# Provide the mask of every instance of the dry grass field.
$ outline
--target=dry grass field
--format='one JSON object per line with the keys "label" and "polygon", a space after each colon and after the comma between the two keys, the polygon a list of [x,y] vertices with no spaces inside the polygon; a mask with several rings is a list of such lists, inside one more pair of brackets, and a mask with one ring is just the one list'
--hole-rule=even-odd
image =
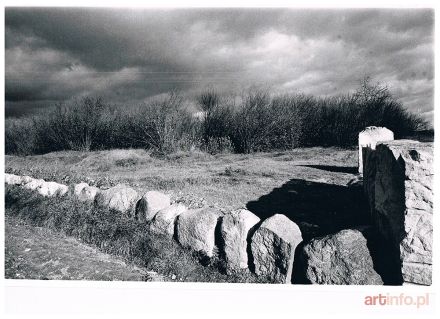
{"label": "dry grass field", "polygon": [[119,183],[125,183],[142,193],[151,190],[160,190],[171,194],[173,199],[185,198],[202,201],[209,205],[215,205],[227,210],[245,206],[250,201],[254,201],[293,179],[298,180],[344,186],[353,178],[357,171],[357,150],[314,147],[274,153],[232,154],[211,155],[200,152],[181,152],[158,158],[143,150],[118,150],[87,152],[67,151],[24,157],[7,155],[5,161],[6,172],[36,177],[68,184],[84,181],[102,188],[110,187]]}
{"label": "dry grass field", "polygon": [[[277,213],[285,214],[300,226],[304,239],[335,232],[343,228],[368,224],[361,188],[346,186],[357,177],[357,150],[350,150],[334,148],[306,148],[276,153],[232,154],[209,155],[201,152],[176,153],[159,157],[142,150],[119,150],[86,152],[66,151],[33,156],[6,156],[6,172],[60,182],[71,186],[82,181],[105,189],[119,183],[127,184],[142,193],[152,190],[159,190],[171,195],[172,200],[185,203],[188,207],[211,206],[227,211],[239,208],[247,208],[263,219]],[[81,252],[71,246],[77,245],[62,228],[53,227],[61,232],[58,236],[56,231],[44,235],[41,229],[33,230],[29,225],[17,223],[17,219],[7,219],[6,236],[7,255],[6,274],[8,278],[17,278],[17,266],[30,269],[32,276],[25,278],[81,279],[142,280],[144,272],[138,269],[154,270],[167,277],[177,273],[176,280],[191,281],[209,281],[256,282],[256,278],[245,272],[234,277],[218,273],[216,262],[209,267],[203,267],[197,260],[197,256],[192,256],[176,245],[159,239],[149,240],[146,232],[147,244],[142,250],[149,261],[139,263],[129,257],[129,265],[121,266],[117,259],[110,264],[98,255],[95,259],[89,254],[99,242],[90,241],[91,247],[84,246]],[[34,216],[44,215],[46,210],[56,218],[64,208],[68,211],[79,209],[77,214],[81,215],[84,208],[68,201],[62,204],[57,200],[46,202],[33,197],[27,202],[20,198],[27,195],[8,190],[6,215],[26,217],[25,209],[38,209]],[[127,232],[127,236],[138,236],[133,234],[144,234],[143,230],[120,219],[121,227],[134,227],[132,235]],[[101,222],[106,225],[113,224],[112,215],[99,214]],[[57,246],[44,245],[43,236],[53,236]],[[23,253],[30,241],[37,243],[42,247],[33,247],[30,253]],[[46,222],[30,219],[28,223],[33,226],[44,226]],[[34,254],[45,249],[49,255],[58,255],[59,261],[43,254]],[[116,255],[121,255],[116,252],[127,244],[115,242]],[[103,268],[103,273],[91,274],[88,270]],[[52,269],[40,266],[45,263],[54,266]],[[26,234],[19,240],[15,237],[17,233]],[[100,267],[104,261],[111,268]],[[73,272],[66,274],[65,266]],[[80,259],[87,262],[77,264]],[[107,253],[114,254],[110,248]],[[110,220],[101,220],[109,216]]]}

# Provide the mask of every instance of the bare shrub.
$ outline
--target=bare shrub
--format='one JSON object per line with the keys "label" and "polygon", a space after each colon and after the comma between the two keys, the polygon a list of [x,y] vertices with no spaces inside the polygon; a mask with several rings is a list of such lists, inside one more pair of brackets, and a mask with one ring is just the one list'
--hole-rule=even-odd
{"label": "bare shrub", "polygon": [[365,78],[357,91],[351,94],[332,97],[319,98],[302,94],[271,96],[268,90],[251,89],[244,93],[239,102],[218,93],[213,89],[206,90],[197,97],[196,101],[201,109],[203,116],[196,117],[187,110],[183,96],[173,91],[163,99],[133,108],[116,107],[105,104],[101,98],[87,98],[68,104],[61,104],[40,115],[30,118],[6,119],[5,150],[7,154],[32,154],[63,150],[82,150],[141,148],[150,149],[162,154],[183,151],[203,150],[211,154],[234,151],[238,153],[248,153],[258,151],[268,151],[311,146],[331,146],[350,147],[356,145],[358,133],[368,126],[384,126],[393,131],[396,138],[411,136],[416,132],[427,128],[427,123],[418,115],[409,113],[398,100],[394,99],[387,87],[380,84],[373,84],[369,78]]}
{"label": "bare shrub", "polygon": [[326,111],[322,120],[327,123],[323,132],[322,141],[323,145],[329,145],[346,146],[355,145],[359,131],[363,130],[366,126],[383,126],[388,128],[393,131],[396,138],[400,138],[411,134],[426,127],[426,122],[418,116],[409,113],[398,101],[394,99],[387,87],[378,83],[373,84],[369,78],[365,78],[361,82],[360,88],[354,94],[350,95],[333,98],[328,98],[321,101]]}
{"label": "bare shrub", "polygon": [[65,150],[75,150],[88,151],[92,149],[98,138],[102,133],[100,130],[100,119],[104,108],[106,108],[101,98],[91,98],[87,97],[79,101],[75,101],[69,104],[59,104],[42,115],[33,118],[33,126],[36,133],[35,148],[38,153],[44,153],[52,151]]}
{"label": "bare shrub", "polygon": [[192,148],[190,146],[197,144],[197,131],[196,122],[191,115],[182,107],[183,101],[182,97],[176,93],[171,93],[166,98],[161,101],[141,106],[134,111],[130,116],[127,122],[126,133],[129,139],[145,148],[152,149],[162,153],[167,153],[177,151],[184,147]]}
{"label": "bare shrub", "polygon": [[35,153],[35,131],[32,122],[32,118],[24,118],[20,119],[5,119],[5,153],[10,154],[29,155]]}
{"label": "bare shrub", "polygon": [[320,141],[322,128],[324,124],[322,120],[323,113],[323,109],[314,97],[301,94],[295,95],[286,95],[275,97],[272,101],[272,106],[274,114],[277,118],[278,125],[274,139],[271,144],[279,149],[289,149],[297,147],[317,145]]}
{"label": "bare shrub", "polygon": [[221,152],[223,148],[227,149],[230,145],[227,145],[232,124],[233,118],[233,106],[229,104],[227,100],[224,96],[222,97],[213,89],[209,89],[197,96],[197,101],[203,112],[202,131],[202,135],[205,148],[209,153],[214,153]]}
{"label": "bare shrub", "polygon": [[266,145],[270,143],[270,138],[276,130],[278,124],[274,115],[274,111],[271,107],[269,92],[258,89],[251,89],[242,97],[242,103],[237,106],[237,109],[234,113],[234,118],[232,122],[232,126],[230,132],[230,136],[236,152],[243,153],[249,153],[253,151],[259,151],[265,148]]}
{"label": "bare shrub", "polygon": [[226,137],[208,137],[203,146],[203,150],[210,154],[229,153],[233,152],[233,146],[232,142],[228,136],[224,136]]}

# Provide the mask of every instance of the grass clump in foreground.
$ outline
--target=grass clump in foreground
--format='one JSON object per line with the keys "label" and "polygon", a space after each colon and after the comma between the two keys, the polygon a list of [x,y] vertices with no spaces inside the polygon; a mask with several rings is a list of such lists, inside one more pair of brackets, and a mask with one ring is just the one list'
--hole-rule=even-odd
{"label": "grass clump in foreground", "polygon": [[45,227],[79,239],[88,244],[96,246],[103,252],[119,256],[132,263],[157,272],[162,275],[169,276],[176,275],[177,280],[196,282],[261,282],[256,276],[247,271],[230,275],[222,274],[223,262],[217,257],[201,261],[196,255],[185,249],[169,238],[150,232],[147,225],[130,219],[122,214],[111,210],[96,208],[92,205],[80,202],[71,197],[57,198],[44,198],[37,193],[14,186],[6,185],[5,190],[6,213],[22,219],[32,226]]}

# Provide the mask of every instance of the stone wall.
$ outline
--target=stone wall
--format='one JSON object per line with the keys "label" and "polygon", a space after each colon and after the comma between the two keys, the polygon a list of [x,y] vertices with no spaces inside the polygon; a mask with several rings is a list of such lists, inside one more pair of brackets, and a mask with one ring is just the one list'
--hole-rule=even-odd
{"label": "stone wall", "polygon": [[[360,170],[363,174],[364,189],[370,208],[372,225],[357,225],[362,227],[341,230],[335,234],[303,240],[303,235],[297,224],[284,215],[276,214],[262,221],[246,208],[227,212],[207,206],[196,209],[188,209],[183,204],[172,201],[168,195],[153,190],[142,194],[125,185],[118,185],[104,191],[84,183],[69,186],[30,177],[5,174],[5,183],[36,191],[44,197],[69,196],[96,206],[115,210],[140,222],[146,223],[153,234],[161,234],[179,242],[181,246],[210,258],[217,257],[223,259],[227,273],[239,271],[250,271],[270,282],[280,283],[343,284],[375,284],[390,283],[377,263],[377,247],[384,247],[385,269],[397,278],[392,284],[409,283],[431,285],[432,267],[433,161],[433,144],[406,140],[392,140],[393,134],[388,129],[368,127],[359,137]],[[372,249],[371,242],[380,244]]]}
{"label": "stone wall", "polygon": [[[36,191],[44,197],[63,196],[71,196],[80,201],[87,202],[98,207],[111,209],[140,222],[146,223],[153,234],[159,234],[177,240],[181,246],[208,258],[213,258],[215,253],[224,260],[228,273],[250,269],[269,282],[290,284],[296,247],[302,240],[301,232],[296,224],[283,215],[275,215],[261,222],[259,218],[251,212],[245,209],[241,209],[225,213],[211,207],[204,207],[196,209],[187,209],[182,203],[173,203],[168,195],[155,191],[149,191],[144,194],[140,194],[131,187],[120,184],[105,190],[101,190],[82,182],[71,187],[53,182],[10,174],[5,174],[5,184],[13,185]],[[251,256],[251,245],[253,256]]]}
{"label": "stone wall", "polygon": [[384,242],[390,245],[390,258],[395,258],[400,269],[402,281],[408,283],[430,285],[432,274],[432,235],[433,227],[432,223],[433,207],[433,143],[425,143],[409,140],[397,140],[378,143],[375,150],[367,149],[364,157],[365,161],[363,165],[364,175],[364,188],[370,207],[373,224]]}
{"label": "stone wall", "polygon": [[[312,243],[304,242],[301,231],[297,224],[284,215],[278,214],[262,220],[246,209],[240,209],[229,212],[224,212],[208,206],[196,209],[187,209],[183,204],[171,201],[167,195],[154,191],[140,194],[128,186],[120,185],[102,191],[85,183],[68,186],[37,179],[9,174],[5,174],[5,183],[37,191],[43,196],[70,196],[80,201],[89,203],[98,207],[108,208],[147,224],[152,234],[158,234],[178,241],[180,245],[207,258],[222,258],[227,272],[251,271],[264,281],[287,284],[300,282],[299,278],[304,278],[302,283],[317,284],[382,284],[380,277],[373,268],[373,263],[366,240],[359,231],[347,230],[321,238],[316,237]],[[54,189],[71,190],[68,192],[40,192],[49,185]],[[315,276],[309,274],[320,274]]]}

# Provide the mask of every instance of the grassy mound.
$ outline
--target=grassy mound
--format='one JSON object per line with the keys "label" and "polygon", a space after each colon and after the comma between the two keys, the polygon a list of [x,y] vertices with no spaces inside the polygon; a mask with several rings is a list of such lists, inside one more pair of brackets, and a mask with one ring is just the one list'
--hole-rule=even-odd
{"label": "grassy mound", "polygon": [[149,153],[144,150],[140,149],[129,149],[125,150],[117,149],[106,151],[100,151],[89,155],[79,162],[74,165],[77,167],[92,169],[96,169],[102,171],[106,171],[110,170],[115,167],[129,167],[134,166],[140,164],[145,164],[151,161]]}

